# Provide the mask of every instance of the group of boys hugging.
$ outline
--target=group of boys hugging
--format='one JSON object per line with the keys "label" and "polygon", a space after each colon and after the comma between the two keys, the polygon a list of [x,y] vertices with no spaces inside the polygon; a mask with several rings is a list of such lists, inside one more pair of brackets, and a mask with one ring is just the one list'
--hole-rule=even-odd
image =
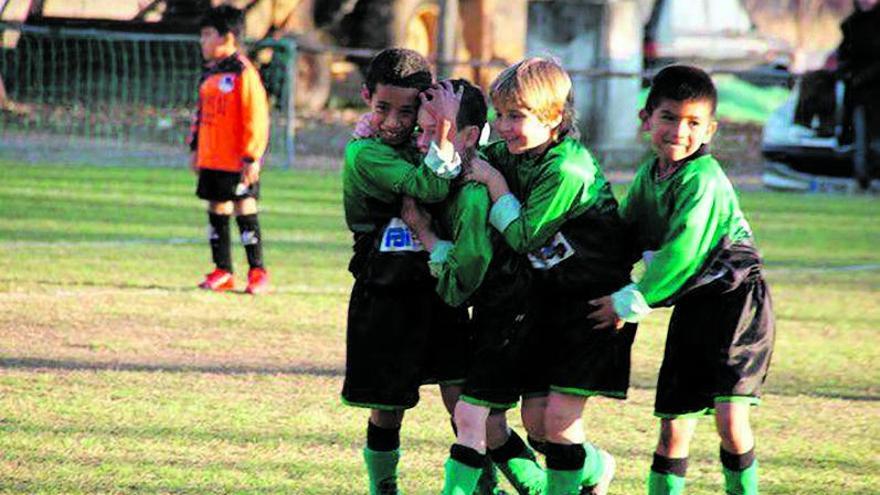
{"label": "group of boys hugging", "polygon": [[[412,50],[393,48],[376,54],[367,71],[362,95],[371,109],[345,150],[343,181],[345,219],[354,236],[354,254],[348,267],[355,279],[348,310],[346,368],[342,397],[345,404],[371,409],[364,455],[372,495],[396,494],[403,412],[417,404],[421,384],[438,383],[456,435],[445,469],[444,495],[499,494],[497,471],[501,472],[520,495],[605,494],[614,475],[615,458],[588,442],[581,419],[588,396],[626,398],[635,325],[655,307],[674,306],[656,392],[655,413],[660,419],[660,434],[648,480],[648,494],[683,494],[689,447],[698,415],[714,414],[721,442],[720,453],[727,494],[758,494],[757,464],[748,410],[758,399],[770,362],[774,338],[773,313],[759,255],[732,186],[707,147],[715,131],[716,90],[706,72],[691,66],[671,66],[656,74],[640,119],[653,147],[619,205],[594,157],[576,137],[571,79],[558,62],[530,57],[502,71],[489,90],[499,142],[483,144],[488,102],[480,89],[461,79],[435,83],[426,59]],[[201,49],[207,63],[199,86],[199,105],[190,140],[198,181],[197,196],[208,201],[209,237],[215,267],[199,286],[218,292],[234,288],[228,221],[235,213],[250,266],[246,292],[258,294],[269,290],[257,212],[260,169],[268,138],[268,103],[256,69],[237,49],[244,14],[231,6],[213,8],[201,23]],[[528,444],[507,426],[505,413],[519,404]],[[637,282],[631,282],[632,267],[640,257],[646,267]]]}
{"label": "group of boys hugging", "polygon": [[[690,441],[699,415],[714,414],[721,442],[720,455],[727,494],[758,494],[757,464],[748,409],[757,402],[770,362],[774,338],[773,312],[760,257],[730,181],[707,148],[715,130],[716,91],[708,74],[692,66],[670,66],[655,76],[640,119],[653,147],[619,205],[595,158],[576,137],[571,78],[555,60],[529,57],[505,69],[492,84],[488,95],[495,111],[497,142],[486,144],[487,100],[480,89],[462,79],[435,82],[426,59],[412,50],[391,47],[373,57],[361,93],[370,107],[345,150],[343,177],[345,219],[355,238],[349,269],[355,278],[348,307],[346,370],[341,400],[348,405],[370,409],[364,454],[371,494],[398,494],[397,467],[400,457],[400,430],[405,411],[418,403],[420,385],[437,382],[456,437],[445,466],[444,495],[497,494],[499,470],[519,494],[607,494],[616,466],[612,455],[588,442],[581,416],[591,395],[625,399],[629,385],[630,353],[638,322],[657,306],[674,306],[657,386],[655,413],[660,419],[660,434],[648,480],[648,494],[683,494]],[[527,442],[507,425],[506,412],[519,404]],[[646,267],[637,282],[630,281],[633,265],[640,257]]]}

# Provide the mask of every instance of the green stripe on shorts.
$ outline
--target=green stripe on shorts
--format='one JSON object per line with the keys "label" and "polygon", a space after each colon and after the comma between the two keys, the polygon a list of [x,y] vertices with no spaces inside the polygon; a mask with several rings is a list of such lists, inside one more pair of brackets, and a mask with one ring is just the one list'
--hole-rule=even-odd
{"label": "green stripe on shorts", "polygon": [[458,399],[462,401],[472,405],[485,407],[491,409],[502,409],[507,410],[516,407],[517,402],[505,403],[495,402],[478,399],[468,395],[462,394]]}
{"label": "green stripe on shorts", "polygon": [[714,413],[714,409],[709,407],[696,411],[683,413],[663,413],[655,411],[653,416],[663,419],[677,419],[698,418],[706,415],[710,415]]}
{"label": "green stripe on shorts", "polygon": [[406,406],[401,406],[382,404],[365,403],[349,401],[343,397],[341,398],[342,403],[348,406],[360,408],[364,408],[387,411],[395,411],[409,409],[415,407],[415,404]]}
{"label": "green stripe on shorts", "polygon": [[571,395],[590,397],[595,396],[601,396],[619,399],[626,399],[627,395],[625,392],[613,391],[600,391],[570,387],[566,387],[551,385],[550,387],[551,391]]}

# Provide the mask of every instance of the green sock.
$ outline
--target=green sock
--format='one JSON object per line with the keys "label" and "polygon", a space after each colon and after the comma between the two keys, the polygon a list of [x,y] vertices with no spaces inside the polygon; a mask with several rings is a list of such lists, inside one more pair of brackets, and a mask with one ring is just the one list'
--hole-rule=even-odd
{"label": "green sock", "polygon": [[499,493],[500,489],[498,485],[498,477],[497,470],[495,465],[487,455],[484,464],[482,468],[480,476],[477,483],[477,487],[474,493],[476,495],[495,495]]}
{"label": "green sock", "polygon": [[442,495],[472,495],[477,486],[477,483],[483,469],[469,466],[449,457],[445,464],[445,480]]}
{"label": "green sock", "polygon": [[671,474],[662,474],[651,470],[648,479],[648,495],[680,495],[684,493],[685,483],[686,478]]}
{"label": "green sock", "polygon": [[725,480],[725,493],[728,495],[756,495],[759,493],[758,488],[758,463],[755,459],[750,466],[740,472],[723,467],[723,472]]}
{"label": "green sock", "polygon": [[596,485],[600,480],[604,472],[605,467],[603,458],[598,449],[588,441],[583,444],[586,455],[584,463],[582,485],[589,487]]}
{"label": "green sock", "polygon": [[581,490],[581,483],[583,479],[583,470],[564,471],[547,468],[547,482],[546,495],[578,495]]}
{"label": "green sock", "polygon": [[497,449],[490,450],[490,456],[495,464],[519,495],[541,495],[545,493],[546,487],[546,474],[543,468],[538,464],[534,452],[526,446],[522,439],[512,430],[510,437],[506,443]]}
{"label": "green sock", "polygon": [[396,495],[399,493],[397,487],[397,466],[400,456],[400,451],[397,449],[390,451],[374,451],[366,447],[363,452],[364,458],[368,473],[370,488],[370,495]]}

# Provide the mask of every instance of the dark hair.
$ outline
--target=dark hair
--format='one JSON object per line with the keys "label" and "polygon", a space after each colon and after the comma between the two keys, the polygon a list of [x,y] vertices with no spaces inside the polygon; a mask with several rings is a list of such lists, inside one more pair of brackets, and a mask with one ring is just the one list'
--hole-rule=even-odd
{"label": "dark hair", "polygon": [[378,53],[369,64],[365,79],[365,84],[368,91],[372,96],[378,84],[382,84],[406,88],[414,88],[421,91],[431,86],[433,79],[428,62],[422,55],[415,51],[403,48],[388,48]]}
{"label": "dark hair", "polygon": [[484,94],[479,88],[464,79],[455,79],[450,81],[455,92],[463,87],[462,97],[460,106],[456,120],[456,126],[460,129],[467,126],[475,126],[482,130],[487,121],[488,108]]}
{"label": "dark hair", "polygon": [[664,68],[654,76],[644,109],[649,115],[666,99],[680,102],[691,100],[707,101],[711,103],[712,112],[714,116],[717,105],[717,92],[714,84],[709,75],[698,67],[683,65],[672,65]]}
{"label": "dark hair", "polygon": [[245,16],[243,11],[232,6],[228,5],[223,5],[210,9],[200,21],[199,27],[202,28],[210,27],[216,29],[219,35],[223,36],[230,32],[238,41],[244,29]]}

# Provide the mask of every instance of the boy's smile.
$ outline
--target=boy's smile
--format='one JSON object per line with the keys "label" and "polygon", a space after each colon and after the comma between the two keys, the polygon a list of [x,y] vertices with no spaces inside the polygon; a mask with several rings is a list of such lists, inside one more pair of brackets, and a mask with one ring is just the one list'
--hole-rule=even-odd
{"label": "boy's smile", "polygon": [[509,152],[513,154],[521,154],[531,150],[539,151],[538,148],[549,143],[551,139],[553,127],[542,122],[536,115],[526,108],[496,103],[496,114],[495,127],[499,135],[506,143]]}
{"label": "boy's smile", "polygon": [[668,165],[682,160],[694,154],[701,146],[710,142],[717,127],[712,110],[712,103],[707,100],[692,100],[678,101],[664,98],[649,116],[642,110],[643,129],[650,133],[652,146],[659,157],[662,165]]}
{"label": "boy's smile", "polygon": [[419,90],[415,88],[408,88],[389,85],[379,83],[376,87],[368,102],[371,109],[372,116],[370,126],[378,131],[378,137],[388,145],[399,145],[405,143],[411,136],[416,123],[419,101]]}

